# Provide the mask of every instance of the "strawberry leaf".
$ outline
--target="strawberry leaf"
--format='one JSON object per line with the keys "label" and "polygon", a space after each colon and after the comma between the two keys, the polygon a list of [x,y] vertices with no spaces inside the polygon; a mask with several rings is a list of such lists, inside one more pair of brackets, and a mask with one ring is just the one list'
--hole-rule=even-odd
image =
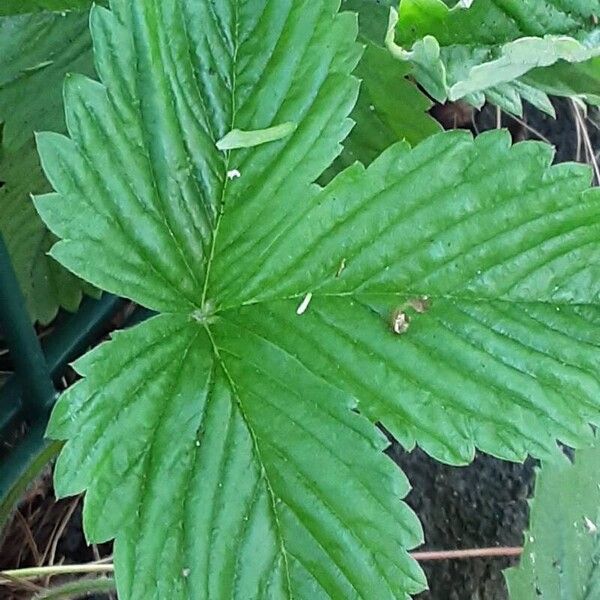
{"label": "strawberry leaf", "polygon": [[[0,16],[5,16],[26,13],[32,13],[46,11],[80,11],[91,8],[92,0],[4,0],[0,6]],[[104,0],[100,0],[99,4],[104,4]]]}
{"label": "strawberry leaf", "polygon": [[[161,314],[92,351],[76,365],[83,379],[63,395],[54,412],[48,433],[67,442],[56,469],[56,489],[61,496],[87,491],[84,520],[89,540],[116,538],[117,581],[121,598],[403,598],[424,588],[421,572],[405,552],[422,540],[415,516],[400,501],[408,486],[382,453],[386,443],[368,420],[380,421],[408,447],[418,442],[433,455],[452,463],[467,463],[476,447],[512,459],[552,453],[556,439],[580,442],[600,420],[598,364],[598,193],[588,190],[590,170],[577,164],[551,167],[552,153],[548,146],[528,142],[512,147],[505,131],[473,138],[461,132],[434,135],[413,150],[405,143],[394,144],[367,168],[356,162],[323,188],[314,183],[341,151],[359,89],[352,73],[360,58],[355,15],[339,11],[337,0],[235,2],[114,0],[111,11],[94,7],[91,22],[99,81],[70,76],[65,87],[68,137],[50,132],[37,136],[43,165],[56,192],[36,199],[39,212],[60,240],[51,252],[63,265],[100,288],[123,295]],[[288,122],[295,127],[268,142],[221,152],[216,144],[233,131],[263,133]]]}
{"label": "strawberry leaf", "polygon": [[526,0],[518,3],[501,0],[476,0],[467,8],[458,2],[451,9],[441,0],[401,0],[398,16],[393,10],[387,46],[399,58],[413,63],[418,82],[438,101],[464,99],[479,108],[486,99],[510,113],[522,115],[522,99],[553,115],[553,108],[544,91],[535,85],[535,80],[524,77],[531,70],[550,67],[562,61],[577,64],[600,56],[600,30],[597,25],[600,11],[596,0]]}
{"label": "strawberry leaf", "polygon": [[46,13],[42,14],[0,18],[0,120],[4,121],[0,152],[0,230],[11,256],[32,319],[47,323],[53,319],[59,307],[75,310],[80,302],[83,290],[95,294],[90,286],[84,284],[46,255],[55,240],[36,213],[30,196],[48,191],[48,184],[40,166],[33,135],[34,130],[50,128],[64,131],[62,84],[66,72],[72,70],[93,73],[91,45],[87,13],[72,13],[64,16]]}
{"label": "strawberry leaf", "polygon": [[511,597],[515,600],[560,600],[565,597],[574,600],[587,600],[597,597],[600,590],[600,572],[598,560],[600,555],[600,536],[598,532],[600,525],[600,484],[598,473],[600,462],[600,450],[596,441],[595,446],[577,451],[573,463],[560,453],[554,461],[543,464],[536,477],[535,496],[530,502],[530,524],[525,536],[525,545],[519,566],[506,570],[505,574]]}

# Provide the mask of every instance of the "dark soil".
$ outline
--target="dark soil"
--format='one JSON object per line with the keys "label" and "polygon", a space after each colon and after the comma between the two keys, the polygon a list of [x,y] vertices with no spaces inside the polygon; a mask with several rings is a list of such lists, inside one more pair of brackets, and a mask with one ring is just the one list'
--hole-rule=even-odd
{"label": "dark soil", "polygon": [[[484,455],[478,456],[470,466],[459,468],[446,466],[432,459],[419,449],[407,454],[398,445],[393,445],[389,453],[408,477],[414,487],[406,500],[422,521],[426,542],[422,550],[448,550],[503,546],[521,546],[528,519],[527,498],[531,495],[534,477],[534,461],[527,461],[524,465],[509,463]],[[497,558],[431,561],[422,563],[429,582],[430,591],[419,596],[419,600],[506,600],[507,596],[502,570],[515,563],[514,559]]]}

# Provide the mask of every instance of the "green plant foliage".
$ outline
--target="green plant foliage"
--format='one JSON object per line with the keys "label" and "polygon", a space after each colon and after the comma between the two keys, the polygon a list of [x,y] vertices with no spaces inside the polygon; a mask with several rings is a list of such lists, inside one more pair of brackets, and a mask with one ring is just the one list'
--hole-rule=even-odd
{"label": "green plant foliage", "polygon": [[370,42],[381,47],[385,47],[385,42],[389,17],[390,8],[398,5],[397,0],[342,0],[341,6],[343,10],[356,12],[359,16],[359,37],[364,41]]}
{"label": "green plant foliage", "polygon": [[[2,0],[0,7],[0,16],[3,16],[44,11],[55,11],[78,10],[88,9],[92,5],[92,0]],[[99,0],[98,4],[104,4],[103,0]]]}
{"label": "green plant foliage", "polygon": [[595,58],[588,61],[576,64],[560,62],[551,67],[533,70],[526,75],[524,79],[539,89],[551,95],[579,98],[591,105],[600,106],[600,58]]}
{"label": "green plant foliage", "polygon": [[524,551],[520,565],[505,572],[511,598],[515,600],[592,600],[600,596],[600,449],[596,447],[578,451],[573,464],[561,454],[559,462],[545,463],[537,475],[535,497],[531,502],[529,530],[526,534]]}
{"label": "green plant foliage", "polygon": [[[537,143],[511,144],[506,131],[473,138],[461,131],[432,136],[413,150],[405,143],[394,144],[367,168],[356,162],[324,188],[313,183],[340,153],[358,94],[358,80],[351,75],[361,56],[355,14],[339,13],[337,0],[262,0],[252,5],[206,0],[114,0],[111,12],[95,7],[90,17],[100,83],[79,75],[68,77],[65,90],[68,137],[50,132],[37,136],[42,164],[56,192],[39,197],[35,206],[59,240],[51,253],[64,266],[95,285],[163,313],[92,351],[75,365],[83,379],[62,396],[52,416],[48,434],[67,441],[56,467],[56,489],[61,496],[87,491],[83,522],[90,541],[117,538],[115,556],[120,598],[406,598],[424,587],[421,571],[405,552],[423,539],[415,517],[400,500],[409,488],[383,452],[387,442],[368,420],[381,421],[408,448],[418,442],[433,455],[452,464],[469,462],[476,447],[511,460],[554,453],[555,438],[578,445],[591,436],[586,422],[600,423],[598,364],[600,358],[597,260],[600,194],[589,189],[590,170],[580,165],[551,166],[552,149]],[[221,152],[215,144],[233,130],[256,132],[293,122],[296,130],[272,142]]]}
{"label": "green plant foliage", "polygon": [[62,101],[62,83],[66,72],[72,70],[93,74],[91,46],[87,13],[71,13],[66,16],[45,14],[0,18],[0,120],[4,121],[0,159],[0,229],[11,255],[32,319],[46,323],[52,320],[60,306],[75,311],[81,299],[82,283],[46,255],[54,240],[36,213],[30,194],[46,192],[50,188],[41,170],[33,136],[34,130],[51,128],[60,131],[65,130]]}
{"label": "green plant foliage", "polygon": [[367,42],[363,56],[355,72],[362,81],[361,89],[358,100],[351,116],[356,123],[350,134],[344,143],[344,150],[329,169],[327,181],[340,171],[358,161],[367,166],[388,147],[397,141],[405,140],[412,144],[417,144],[428,137],[441,131],[440,124],[427,113],[432,104],[406,76],[411,72],[409,66],[396,60],[384,49]]}
{"label": "green plant foliage", "polygon": [[341,3],[344,10],[355,11],[359,14],[359,39],[365,46],[365,51],[355,72],[362,82],[359,97],[351,117],[357,123],[344,143],[344,149],[320,182],[329,182],[338,172],[357,161],[366,166],[391,144],[404,139],[413,145],[440,131],[442,127],[427,112],[432,104],[408,77],[412,66],[394,59],[384,47],[389,11],[391,0],[346,0]]}
{"label": "green plant foliage", "polygon": [[409,61],[414,65],[416,78],[434,98],[440,101],[463,99],[479,107],[487,100],[514,114],[522,114],[522,98],[553,115],[553,109],[545,93],[523,77],[532,69],[551,66],[560,61],[575,63],[586,61],[600,54],[600,28],[596,25],[600,10],[597,0],[526,0],[518,2],[507,2],[503,0],[476,0],[468,10],[457,4],[451,9],[441,0],[401,0],[397,24],[393,19],[389,47],[398,58]]}

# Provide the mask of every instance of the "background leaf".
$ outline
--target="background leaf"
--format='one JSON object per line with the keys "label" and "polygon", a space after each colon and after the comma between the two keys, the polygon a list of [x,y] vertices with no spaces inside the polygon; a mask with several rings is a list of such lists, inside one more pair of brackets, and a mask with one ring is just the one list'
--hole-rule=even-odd
{"label": "background leaf", "polygon": [[357,123],[344,143],[344,150],[319,181],[325,184],[343,169],[357,161],[367,165],[391,144],[405,139],[413,145],[440,131],[442,126],[427,113],[432,103],[407,76],[411,73],[410,65],[394,59],[384,46],[391,0],[346,0],[341,4],[344,9],[355,11],[359,14],[359,40],[367,46],[355,73],[362,81],[359,97],[351,117]]}
{"label": "background leaf", "polygon": [[357,122],[344,144],[344,150],[331,167],[329,179],[337,173],[357,161],[367,166],[384,150],[397,141],[406,140],[412,145],[418,143],[441,130],[440,124],[427,113],[432,104],[406,76],[411,72],[408,66],[396,60],[384,49],[367,42],[365,52],[355,73],[362,80],[361,89],[357,103],[351,116]]}
{"label": "background leaf", "polygon": [[576,64],[571,64],[564,62],[560,62],[553,66],[543,69],[536,69],[525,75],[525,80],[538,88],[551,95],[579,98],[592,105],[600,105],[600,57],[588,61]]}
{"label": "background leaf", "polygon": [[71,70],[93,73],[87,13],[71,13],[66,16],[45,14],[0,18],[0,120],[4,120],[0,159],[0,231],[4,238],[16,270],[32,319],[47,323],[53,319],[59,307],[75,310],[81,301],[82,288],[91,293],[91,287],[84,284],[46,255],[54,240],[36,213],[30,194],[48,191],[48,183],[41,170],[33,136],[33,131],[45,128],[64,130],[62,84],[65,73]]}
{"label": "background leaf", "polygon": [[599,596],[600,590],[600,536],[598,532],[600,525],[600,447],[595,447],[576,451],[573,464],[562,454],[553,462],[545,463],[537,474],[535,496],[530,503],[530,529],[525,535],[525,547],[519,566],[506,570],[505,574],[511,597],[515,600],[558,600],[565,598],[572,600],[590,600]]}
{"label": "background leaf", "polygon": [[498,0],[476,0],[468,10],[458,5],[450,9],[440,0],[401,0],[395,42],[405,49],[395,48],[398,56],[413,63],[417,80],[438,101],[464,99],[478,107],[488,100],[510,113],[522,114],[522,98],[553,115],[552,106],[544,92],[535,85],[535,80],[522,78],[531,69],[550,66],[562,60],[572,63],[584,62],[600,54],[600,29],[596,26],[600,10],[594,0],[569,0],[560,2],[553,0],[528,0],[517,3],[508,3]]}
{"label": "background leaf", "polygon": [[381,47],[385,47],[385,40],[389,16],[389,9],[393,6],[397,6],[396,0],[342,0],[342,9],[355,12],[359,15],[359,34],[363,41],[367,41]]}
{"label": "background leaf", "polygon": [[[45,11],[53,11],[82,10],[87,9],[92,5],[92,0],[4,0],[0,6],[0,16],[14,15],[25,13],[31,13]],[[97,4],[104,4],[104,0],[100,0]]]}

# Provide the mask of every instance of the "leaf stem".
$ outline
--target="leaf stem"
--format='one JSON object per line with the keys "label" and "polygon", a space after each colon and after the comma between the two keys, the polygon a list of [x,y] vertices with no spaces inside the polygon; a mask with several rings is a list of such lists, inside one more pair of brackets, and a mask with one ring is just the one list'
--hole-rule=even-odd
{"label": "leaf stem", "polygon": [[[63,565],[26,568],[0,572],[0,578],[4,576],[4,580],[0,579],[0,584],[6,584],[18,580],[25,580],[58,575],[93,574],[112,574],[114,570],[114,564],[110,563],[105,564],[91,563],[78,565]],[[418,561],[479,558],[492,557],[511,557],[520,556],[523,551],[523,547],[491,547],[460,550],[447,550],[416,552],[411,553],[412,557]]]}
{"label": "leaf stem", "polygon": [[63,585],[42,591],[33,597],[33,600],[74,600],[88,595],[93,593],[112,592],[116,590],[116,584],[114,579],[110,578],[99,578],[95,579],[81,580],[67,583]]}
{"label": "leaf stem", "polygon": [[447,550],[420,552],[415,552],[410,555],[415,559],[420,562],[437,560],[460,559],[495,557],[509,557],[520,556],[523,551],[523,547],[494,547],[490,548],[486,548],[459,550]]}
{"label": "leaf stem", "polygon": [[0,572],[0,585],[5,585],[9,583],[13,583],[15,579],[20,580],[24,580],[61,575],[90,574],[109,574],[114,572],[114,565],[110,563],[108,564],[102,564],[88,563],[90,564],[66,565],[59,565],[8,570]]}

